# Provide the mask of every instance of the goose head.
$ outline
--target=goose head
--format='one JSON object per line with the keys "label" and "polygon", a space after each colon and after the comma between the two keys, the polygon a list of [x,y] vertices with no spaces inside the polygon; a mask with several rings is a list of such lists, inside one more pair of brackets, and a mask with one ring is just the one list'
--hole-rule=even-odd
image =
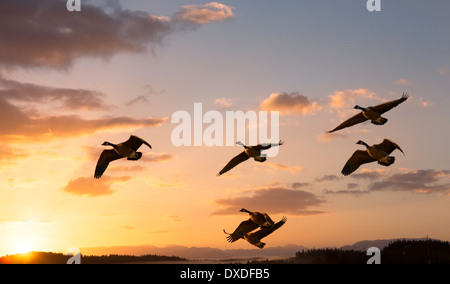
{"label": "goose head", "polygon": [[369,145],[363,141],[361,140],[359,140],[356,144],[360,145],[364,145],[365,147],[369,148]]}
{"label": "goose head", "polygon": [[239,211],[242,212],[247,212],[249,211],[244,208],[243,208]]}
{"label": "goose head", "polygon": [[247,146],[240,141],[236,142],[237,145],[244,147],[245,147]]}
{"label": "goose head", "polygon": [[111,146],[113,145],[109,142],[106,141],[101,145],[106,146]]}

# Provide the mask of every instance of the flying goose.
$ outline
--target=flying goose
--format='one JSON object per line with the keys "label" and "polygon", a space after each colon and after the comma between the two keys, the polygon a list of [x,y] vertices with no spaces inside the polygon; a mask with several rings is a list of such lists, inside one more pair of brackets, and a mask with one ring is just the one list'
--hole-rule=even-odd
{"label": "flying goose", "polygon": [[234,158],[219,172],[218,176],[220,176],[224,174],[232,169],[241,163],[253,157],[255,161],[262,162],[260,163],[264,162],[268,159],[262,155],[262,151],[270,149],[272,147],[280,146],[284,144],[284,143],[285,142],[281,141],[277,144],[259,145],[255,146],[251,146],[249,147],[239,141],[236,144],[244,147],[245,148],[244,152],[243,152]]}
{"label": "flying goose", "polygon": [[269,235],[282,226],[286,223],[287,219],[286,217],[283,217],[282,220],[276,223],[270,227],[261,227],[258,231],[251,233],[251,232],[259,227],[258,224],[254,223],[251,219],[242,222],[232,234],[228,234],[224,229],[225,234],[229,235],[227,238],[228,242],[232,243],[242,238],[246,240],[251,244],[261,249],[263,249],[265,245],[261,240]]}
{"label": "flying goose", "polygon": [[141,138],[131,135],[129,139],[125,142],[118,144],[114,144],[109,142],[105,142],[101,145],[106,146],[112,146],[114,149],[108,149],[103,151],[99,158],[95,171],[94,177],[97,179],[101,178],[101,177],[107,168],[110,162],[119,159],[127,157],[127,160],[138,160],[142,157],[142,153],[137,151],[141,146],[143,144],[147,145],[151,149],[152,149],[151,145]]}
{"label": "flying goose", "polygon": [[360,140],[355,144],[363,145],[368,149],[365,151],[359,150],[355,151],[351,158],[347,162],[342,171],[343,176],[348,176],[357,170],[360,166],[364,164],[378,161],[378,164],[385,166],[391,166],[395,161],[395,157],[389,155],[396,149],[400,150],[404,154],[403,150],[395,143],[388,139],[384,139],[382,143],[376,145],[370,146],[366,143]]}
{"label": "flying goose", "polygon": [[274,223],[272,219],[265,213],[256,212],[252,212],[243,208],[243,209],[240,210],[240,212],[245,212],[249,214],[251,220],[262,228],[265,227],[270,227],[274,225]]}
{"label": "flying goose", "polygon": [[350,127],[363,122],[369,120],[374,124],[379,125],[383,125],[389,120],[380,116],[407,100],[409,96],[407,93],[403,93],[402,97],[400,99],[380,104],[376,106],[364,108],[357,105],[353,108],[356,109],[363,110],[360,113],[343,122],[333,130],[326,132],[328,133],[332,133],[345,128]]}

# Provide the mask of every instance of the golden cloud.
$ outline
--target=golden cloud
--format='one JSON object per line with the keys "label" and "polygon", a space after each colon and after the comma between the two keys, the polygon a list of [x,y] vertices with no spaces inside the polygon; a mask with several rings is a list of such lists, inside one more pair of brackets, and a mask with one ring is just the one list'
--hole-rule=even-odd
{"label": "golden cloud", "polygon": [[132,179],[129,176],[113,177],[106,176],[101,179],[97,180],[92,177],[80,177],[73,180],[70,180],[66,186],[61,189],[65,192],[78,196],[96,197],[113,194],[115,191],[111,189],[111,185],[116,182],[126,182]]}
{"label": "golden cloud", "polygon": [[202,5],[188,5],[184,6],[175,14],[174,19],[176,21],[181,21],[193,24],[199,25],[204,24],[208,24],[215,21],[223,21],[232,18],[234,15],[231,7],[217,2],[212,2]]}
{"label": "golden cloud", "polygon": [[297,114],[306,115],[313,114],[322,108],[320,104],[316,102],[312,102],[309,98],[299,93],[295,92],[290,94],[286,93],[272,93],[269,98],[263,101],[260,105],[260,109],[264,111],[279,111],[281,115],[299,115]]}

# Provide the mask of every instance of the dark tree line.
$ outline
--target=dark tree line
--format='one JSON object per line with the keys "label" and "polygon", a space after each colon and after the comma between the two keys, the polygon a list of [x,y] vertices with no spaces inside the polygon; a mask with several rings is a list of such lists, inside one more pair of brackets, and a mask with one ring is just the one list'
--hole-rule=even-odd
{"label": "dark tree line", "polygon": [[[113,255],[91,256],[81,256],[81,264],[111,264],[130,263],[151,262],[174,261],[182,261],[187,259],[174,256],[145,255],[141,256],[125,255]],[[29,252],[31,253],[24,254],[8,255],[0,258],[0,264],[66,264],[71,257],[61,253],[41,252]]]}
{"label": "dark tree line", "polygon": [[[449,241],[445,242],[434,240],[398,240],[391,243],[381,251],[381,264],[450,264],[450,246]],[[366,251],[345,250],[337,249],[310,249],[295,253],[295,257],[287,259],[279,260],[253,261],[252,264],[260,263],[277,264],[341,264],[366,264],[369,259],[372,255],[367,256]]]}

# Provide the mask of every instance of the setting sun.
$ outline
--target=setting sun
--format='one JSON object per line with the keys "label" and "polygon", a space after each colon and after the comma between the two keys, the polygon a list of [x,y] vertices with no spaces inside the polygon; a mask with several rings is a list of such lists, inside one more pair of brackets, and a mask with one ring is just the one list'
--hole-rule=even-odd
{"label": "setting sun", "polygon": [[28,253],[28,252],[32,251],[32,247],[30,242],[27,240],[20,240],[16,245],[14,249],[14,252],[18,254]]}

